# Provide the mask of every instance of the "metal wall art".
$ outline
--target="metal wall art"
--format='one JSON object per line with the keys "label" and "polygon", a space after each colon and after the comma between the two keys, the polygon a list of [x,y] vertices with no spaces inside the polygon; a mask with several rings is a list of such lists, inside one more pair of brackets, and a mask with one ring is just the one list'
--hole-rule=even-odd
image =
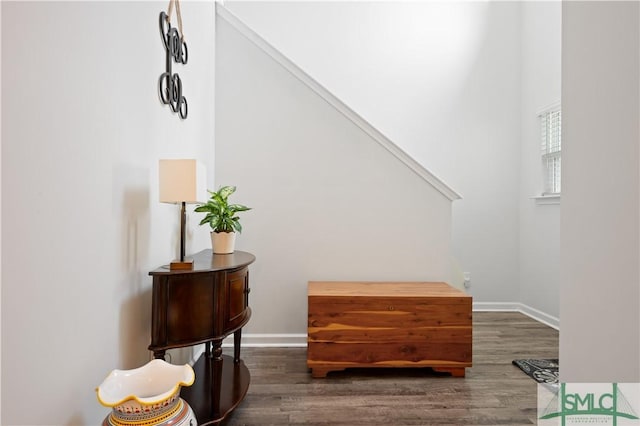
{"label": "metal wall art", "polygon": [[[162,41],[166,51],[166,72],[162,73],[159,79],[158,85],[160,98],[162,103],[170,106],[171,110],[179,115],[181,119],[186,119],[188,111],[187,99],[182,95],[182,81],[178,73],[173,73],[172,68],[172,63],[186,64],[188,59],[188,52],[182,28],[182,23],[179,4],[178,0],[171,0],[168,9],[168,13],[161,12],[159,18],[159,24]],[[171,26],[171,13],[174,1],[176,4],[176,11],[179,30]]]}

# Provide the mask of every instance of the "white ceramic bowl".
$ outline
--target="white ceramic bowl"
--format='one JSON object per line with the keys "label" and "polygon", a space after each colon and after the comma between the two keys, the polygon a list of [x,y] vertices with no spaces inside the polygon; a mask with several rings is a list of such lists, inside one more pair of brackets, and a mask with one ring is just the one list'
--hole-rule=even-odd
{"label": "white ceramic bowl", "polygon": [[143,366],[132,370],[113,370],[96,390],[98,400],[102,405],[113,408],[114,413],[128,416],[141,414],[147,416],[156,412],[163,412],[174,405],[178,400],[181,386],[191,386],[196,378],[191,365],[174,365],[159,359],[154,359]]}

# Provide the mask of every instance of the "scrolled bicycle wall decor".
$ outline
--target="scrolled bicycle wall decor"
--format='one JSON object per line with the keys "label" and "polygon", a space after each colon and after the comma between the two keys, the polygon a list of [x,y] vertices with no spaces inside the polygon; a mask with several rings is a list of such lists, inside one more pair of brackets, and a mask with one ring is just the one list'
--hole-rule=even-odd
{"label": "scrolled bicycle wall decor", "polygon": [[[179,115],[181,119],[186,119],[188,112],[188,107],[187,100],[182,91],[182,81],[178,73],[174,73],[172,69],[173,63],[186,65],[188,58],[188,51],[183,32],[179,0],[170,0],[168,12],[161,12],[159,16],[159,22],[160,32],[163,44],[166,51],[166,71],[160,75],[158,86],[160,99],[162,103],[170,106],[171,110]],[[175,2],[178,24],[178,29],[171,26],[171,14]]]}

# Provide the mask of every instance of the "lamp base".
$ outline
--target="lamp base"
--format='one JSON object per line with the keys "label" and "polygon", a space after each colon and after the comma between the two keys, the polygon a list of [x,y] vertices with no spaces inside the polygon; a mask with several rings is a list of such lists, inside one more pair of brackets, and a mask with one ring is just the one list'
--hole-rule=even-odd
{"label": "lamp base", "polygon": [[170,263],[170,270],[193,270],[193,263],[194,263],[192,259],[186,259],[183,261],[175,260]]}

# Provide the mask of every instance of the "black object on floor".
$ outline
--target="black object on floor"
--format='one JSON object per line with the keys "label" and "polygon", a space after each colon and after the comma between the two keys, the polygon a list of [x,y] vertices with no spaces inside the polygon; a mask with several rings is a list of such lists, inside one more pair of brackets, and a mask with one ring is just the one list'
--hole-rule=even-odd
{"label": "black object on floor", "polygon": [[518,359],[511,362],[518,367],[529,376],[540,383],[558,383],[558,372],[559,366],[558,359]]}

